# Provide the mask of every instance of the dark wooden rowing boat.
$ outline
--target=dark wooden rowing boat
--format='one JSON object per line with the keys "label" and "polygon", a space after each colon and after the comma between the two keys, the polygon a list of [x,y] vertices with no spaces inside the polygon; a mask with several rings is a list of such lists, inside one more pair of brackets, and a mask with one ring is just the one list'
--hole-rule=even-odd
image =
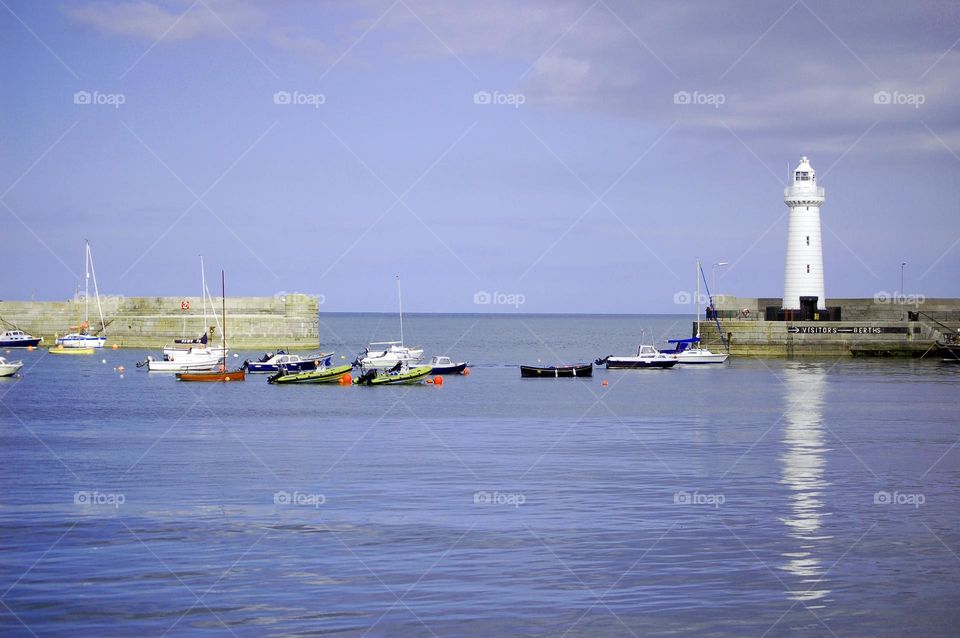
{"label": "dark wooden rowing boat", "polygon": [[521,365],[521,378],[546,378],[575,377],[592,377],[593,365],[589,364],[579,364],[560,366],[549,366],[551,367]]}

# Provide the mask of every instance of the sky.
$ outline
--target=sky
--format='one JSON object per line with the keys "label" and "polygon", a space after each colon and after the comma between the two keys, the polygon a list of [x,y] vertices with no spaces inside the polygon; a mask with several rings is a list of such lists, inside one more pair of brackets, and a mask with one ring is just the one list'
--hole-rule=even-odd
{"label": "sky", "polygon": [[867,297],[899,291],[902,262],[905,294],[960,298],[960,3],[943,1],[620,2],[615,0],[414,0],[335,2],[296,0],[178,0],[92,1],[1,0],[0,5],[0,235],[7,265],[0,299],[57,300],[71,298],[83,275],[84,238],[91,241],[101,295],[199,295],[199,254],[205,258],[208,280],[227,272],[228,295],[275,295],[294,291],[322,296],[322,311],[393,311],[397,305],[395,276],[402,276],[404,310],[425,312],[687,313],[698,257],[718,294],[781,297],[788,213],[782,197],[789,170],[806,154],[827,194],[822,210],[826,297]]}

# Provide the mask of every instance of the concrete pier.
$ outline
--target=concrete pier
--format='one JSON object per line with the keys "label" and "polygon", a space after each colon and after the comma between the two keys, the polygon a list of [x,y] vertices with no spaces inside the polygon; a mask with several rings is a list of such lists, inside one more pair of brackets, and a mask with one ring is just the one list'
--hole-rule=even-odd
{"label": "concrete pier", "polygon": [[[932,299],[912,298],[910,304],[882,299],[827,299],[827,306],[839,306],[842,310],[842,321],[764,321],[766,306],[781,306],[780,298],[752,298],[716,296],[714,301],[721,330],[729,345],[731,355],[739,356],[924,356],[936,357],[934,344],[943,334],[960,329],[960,299]],[[715,320],[702,320],[701,337],[705,346],[715,351],[723,351],[723,345]]]}
{"label": "concrete pier", "polygon": [[[209,329],[211,343],[219,343],[220,337],[216,320],[208,306],[206,327],[201,297],[133,297],[103,296],[100,300],[106,325],[107,346],[156,348],[171,344],[177,338],[196,338]],[[276,348],[305,349],[318,348],[318,298],[300,293],[273,297],[228,297],[226,301],[228,346],[232,348],[272,349]],[[66,334],[83,320],[84,304],[82,298],[68,301],[0,301],[0,318],[4,330],[15,327],[45,339],[43,345],[52,345],[56,336]],[[95,300],[91,298],[89,310],[91,332],[96,333],[100,326]],[[222,323],[220,298],[214,298],[215,310]]]}

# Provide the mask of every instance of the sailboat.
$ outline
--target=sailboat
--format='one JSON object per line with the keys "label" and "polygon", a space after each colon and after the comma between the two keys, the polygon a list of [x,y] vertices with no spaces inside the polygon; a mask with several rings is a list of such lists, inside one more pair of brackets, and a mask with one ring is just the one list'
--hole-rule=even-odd
{"label": "sailboat", "polygon": [[716,354],[707,349],[700,346],[701,339],[700,294],[700,279],[703,274],[699,257],[696,261],[697,276],[696,281],[696,334],[695,338],[670,340],[667,342],[674,345],[673,350],[661,350],[660,352],[675,360],[680,364],[723,364],[730,355],[723,353]]}
{"label": "sailboat", "polygon": [[188,352],[200,349],[207,349],[219,357],[224,354],[218,346],[208,346],[207,305],[209,301],[218,329],[222,330],[219,319],[216,314],[212,299],[205,281],[205,273],[203,256],[201,254],[200,258],[201,272],[201,292],[203,303],[203,333],[199,338],[191,339],[174,339],[174,345],[163,347],[162,354],[164,359],[172,359],[180,356]]}
{"label": "sailboat", "polygon": [[365,371],[370,369],[387,370],[394,368],[400,362],[406,367],[419,365],[423,358],[423,348],[407,348],[404,343],[402,304],[402,298],[399,275],[397,275],[397,282],[400,328],[400,341],[371,342],[367,348],[359,354],[354,364],[358,366]]}
{"label": "sailboat", "polygon": [[223,326],[221,333],[223,355],[222,356],[222,363],[219,370],[207,372],[183,372],[176,375],[177,379],[181,381],[198,382],[220,382],[245,381],[245,372],[243,369],[231,371],[227,369],[226,319],[225,302],[225,275],[221,270],[222,298]]}
{"label": "sailboat", "polygon": [[[55,340],[55,345],[61,348],[51,348],[51,352],[57,352],[66,349],[73,349],[84,350],[104,347],[107,338],[103,335],[105,327],[93,260],[89,241],[86,241],[85,248],[84,319],[78,326],[71,326],[72,332]],[[89,284],[92,273],[101,327],[98,335],[90,334],[89,313]]]}

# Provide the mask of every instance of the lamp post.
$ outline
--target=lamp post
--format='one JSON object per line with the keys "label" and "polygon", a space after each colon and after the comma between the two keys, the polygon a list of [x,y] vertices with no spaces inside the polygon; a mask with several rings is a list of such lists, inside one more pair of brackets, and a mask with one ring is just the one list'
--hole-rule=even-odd
{"label": "lamp post", "polygon": [[716,294],[716,269],[722,267],[729,265],[728,262],[719,262],[712,265],[712,289],[711,294]]}
{"label": "lamp post", "polygon": [[900,266],[900,300],[899,298],[900,306],[900,318],[901,322],[904,318],[903,311],[903,304],[905,299],[904,286],[904,269],[908,262],[902,262]]}

